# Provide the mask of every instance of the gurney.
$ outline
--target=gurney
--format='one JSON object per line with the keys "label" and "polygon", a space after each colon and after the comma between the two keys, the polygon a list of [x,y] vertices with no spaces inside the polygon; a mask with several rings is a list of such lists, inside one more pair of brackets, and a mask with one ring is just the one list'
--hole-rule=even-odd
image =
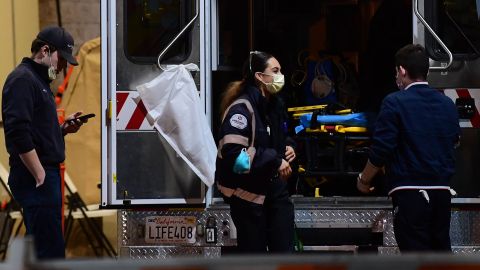
{"label": "gurney", "polygon": [[291,121],[296,124],[294,138],[297,143],[298,159],[299,166],[298,170],[299,180],[296,191],[305,196],[315,196],[315,191],[320,190],[319,195],[336,194],[340,188],[343,192],[352,194],[356,191],[354,181],[366,162],[368,154],[368,147],[370,143],[370,136],[367,126],[367,116],[363,113],[355,113],[350,109],[333,105],[318,105],[314,106],[295,107],[288,109]]}
{"label": "gurney", "polygon": [[299,134],[303,131],[315,133],[327,132],[350,133],[363,133],[368,131],[366,127],[367,125],[367,119],[364,113],[353,113],[351,109],[345,108],[332,108],[331,105],[318,105],[314,106],[309,106],[288,108],[288,112],[290,113],[293,120],[299,121],[299,125],[295,127],[295,134]]}

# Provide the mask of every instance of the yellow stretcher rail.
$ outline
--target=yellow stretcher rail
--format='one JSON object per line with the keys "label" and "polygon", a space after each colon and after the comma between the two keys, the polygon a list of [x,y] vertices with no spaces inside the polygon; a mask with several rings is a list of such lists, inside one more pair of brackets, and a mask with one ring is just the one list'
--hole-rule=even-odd
{"label": "yellow stretcher rail", "polygon": [[350,109],[341,109],[343,110],[338,110],[334,112],[337,114],[348,114],[352,113],[352,110]]}
{"label": "yellow stretcher rail", "polygon": [[[328,105],[314,105],[312,106],[292,107],[288,108],[287,111],[292,114],[292,115],[294,119],[298,119],[300,116],[311,112],[317,110],[325,109]],[[341,110],[337,110],[336,109],[335,114],[347,114],[352,113],[352,109],[343,109]]]}
{"label": "yellow stretcher rail", "polygon": [[320,127],[315,129],[307,128],[306,131],[308,133],[323,133],[328,132],[347,133],[363,133],[368,131],[367,128],[363,127],[346,127],[342,125],[329,126],[327,125],[321,125]]}
{"label": "yellow stretcher rail", "polygon": [[293,107],[287,108],[288,112],[293,112],[306,111],[310,111],[314,110],[323,109],[327,107],[327,105],[312,105],[314,106],[309,106]]}

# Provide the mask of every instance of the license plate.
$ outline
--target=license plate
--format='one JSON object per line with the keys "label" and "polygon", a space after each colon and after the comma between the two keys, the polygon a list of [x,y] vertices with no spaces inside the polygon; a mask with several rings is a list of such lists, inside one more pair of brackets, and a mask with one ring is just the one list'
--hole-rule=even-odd
{"label": "license plate", "polygon": [[173,243],[178,244],[192,244],[196,242],[196,217],[192,216],[151,216],[146,218],[146,226],[145,241],[146,243],[165,244]]}

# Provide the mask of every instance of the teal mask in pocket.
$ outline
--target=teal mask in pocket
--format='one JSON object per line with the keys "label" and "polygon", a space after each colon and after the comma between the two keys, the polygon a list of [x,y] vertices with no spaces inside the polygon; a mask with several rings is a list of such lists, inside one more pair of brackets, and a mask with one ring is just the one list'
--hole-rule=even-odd
{"label": "teal mask in pocket", "polygon": [[233,168],[233,172],[237,174],[244,174],[249,173],[250,169],[250,166],[251,162],[250,157],[246,149],[247,148],[243,148],[237,157],[234,164]]}

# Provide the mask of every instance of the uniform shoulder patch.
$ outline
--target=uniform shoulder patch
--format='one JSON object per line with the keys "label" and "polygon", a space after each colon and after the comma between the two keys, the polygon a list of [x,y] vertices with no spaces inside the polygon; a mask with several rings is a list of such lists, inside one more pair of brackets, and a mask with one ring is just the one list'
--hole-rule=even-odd
{"label": "uniform shoulder patch", "polygon": [[248,121],[246,117],[244,115],[240,114],[236,114],[232,115],[229,121],[231,126],[232,126],[239,129],[244,129],[247,127]]}

